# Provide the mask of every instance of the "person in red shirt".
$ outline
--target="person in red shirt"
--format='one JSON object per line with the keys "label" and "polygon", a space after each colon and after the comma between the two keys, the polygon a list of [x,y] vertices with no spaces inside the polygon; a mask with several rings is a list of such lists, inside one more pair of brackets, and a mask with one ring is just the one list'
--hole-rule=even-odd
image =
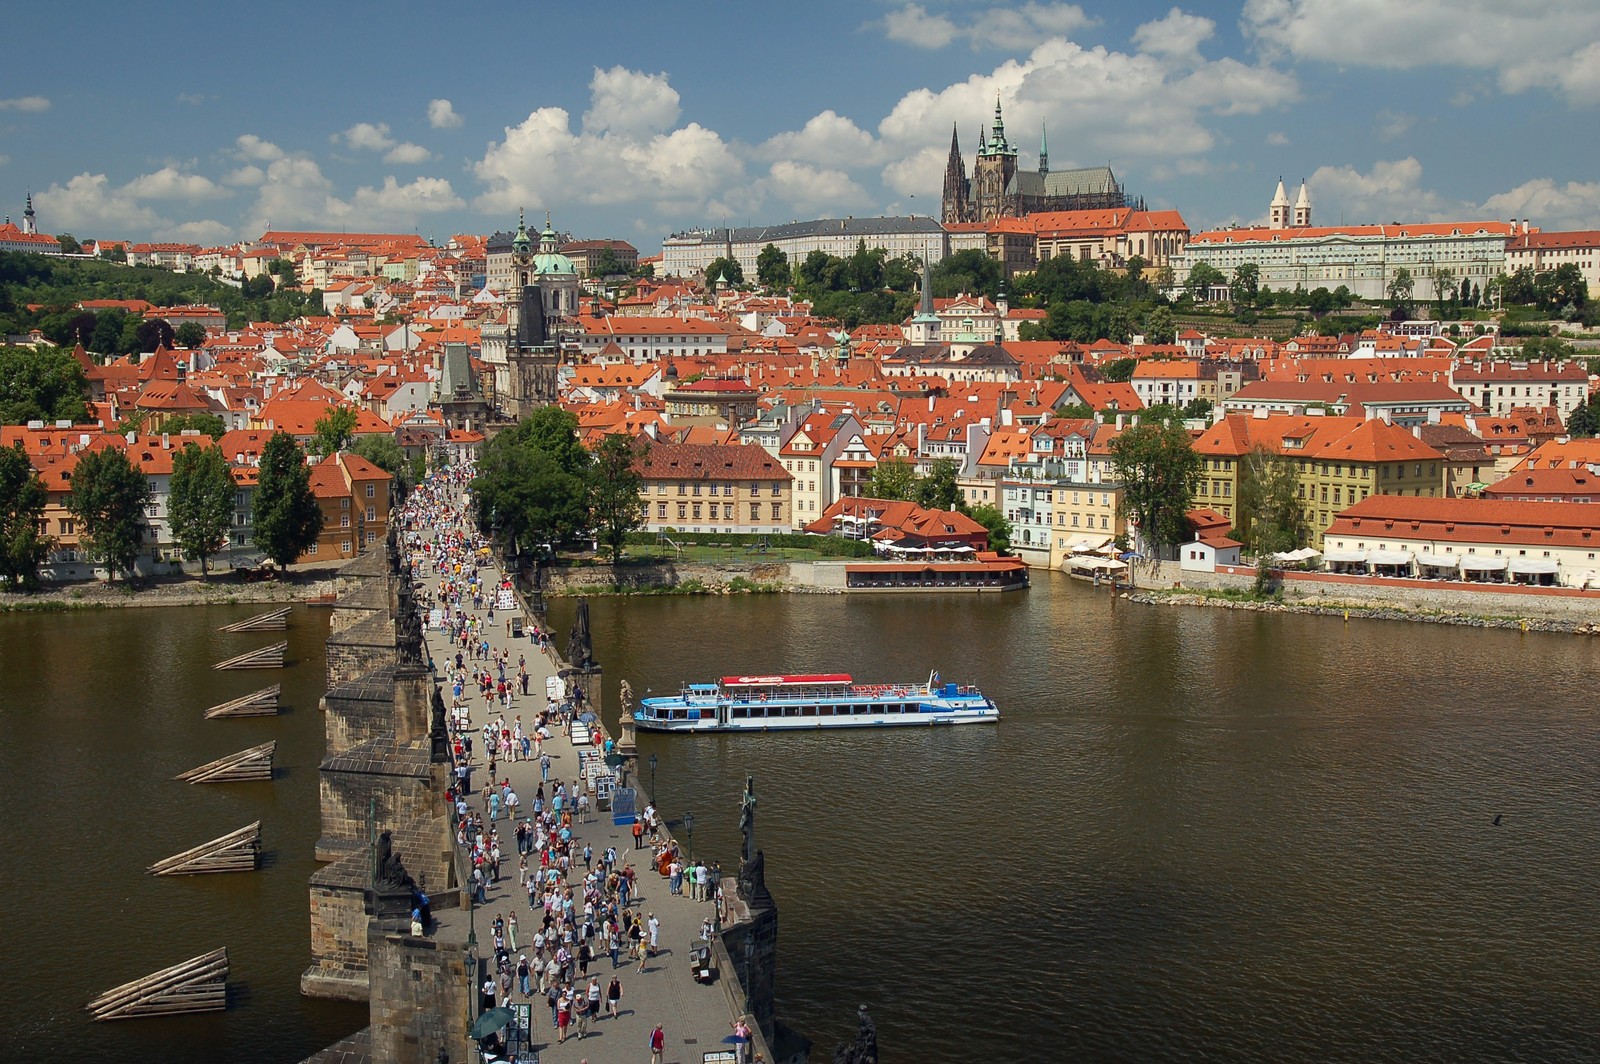
{"label": "person in red shirt", "polygon": [[662,1024],[657,1024],[649,1037],[649,1043],[651,1054],[652,1064],[662,1064],[665,1045],[665,1039],[664,1030]]}

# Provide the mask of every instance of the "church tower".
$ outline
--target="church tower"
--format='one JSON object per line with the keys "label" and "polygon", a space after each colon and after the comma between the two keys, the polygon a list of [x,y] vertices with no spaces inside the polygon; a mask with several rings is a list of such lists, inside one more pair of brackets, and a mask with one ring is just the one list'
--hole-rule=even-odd
{"label": "church tower", "polygon": [[1049,157],[1046,130],[1043,123],[1041,123],[1041,143],[1039,155],[1039,163],[1038,172],[1042,178],[1049,174]]}
{"label": "church tower", "polygon": [[1293,226],[1297,228],[1307,228],[1311,226],[1311,206],[1307,184],[1303,178],[1293,210]]}
{"label": "church tower", "polygon": [[1282,178],[1280,177],[1273,198],[1269,207],[1269,229],[1276,230],[1287,229],[1290,224],[1290,204]]}
{"label": "church tower", "polygon": [[972,186],[972,212],[974,221],[988,221],[997,217],[1020,214],[1017,204],[1007,202],[1007,192],[1016,174],[1018,157],[1018,150],[1007,142],[1000,100],[997,95],[994,121],[988,137],[982,145],[974,166]]}
{"label": "church tower", "polygon": [[37,234],[36,217],[31,196],[31,189],[27,190],[25,210],[23,214],[22,232],[26,234]]}
{"label": "church tower", "polygon": [[963,158],[960,151],[956,128],[953,123],[951,145],[945,174],[941,210],[941,224],[949,224],[969,221],[968,192],[968,181]]}

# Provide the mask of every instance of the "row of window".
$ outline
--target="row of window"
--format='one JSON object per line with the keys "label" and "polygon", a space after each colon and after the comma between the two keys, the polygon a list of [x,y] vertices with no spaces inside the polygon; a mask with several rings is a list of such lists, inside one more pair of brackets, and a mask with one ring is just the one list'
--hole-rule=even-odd
{"label": "row of window", "polygon": [[[696,482],[691,485],[684,482],[677,482],[676,487],[677,496],[702,496],[702,486],[706,489],[704,493],[711,496],[722,495],[732,497],[735,493],[735,485],[731,483],[706,483]],[[668,483],[658,481],[655,485],[655,494],[659,496],[668,494]],[[771,495],[776,496],[782,495],[783,481],[774,481],[771,486]],[[749,487],[749,495],[756,496],[761,495],[761,484],[753,481]]]}
{"label": "row of window", "polygon": [[[693,520],[701,520],[704,506],[704,519],[734,521],[735,517],[735,503],[720,503],[721,513],[719,518],[718,504],[714,503],[703,504],[699,503],[688,504],[680,502],[676,504],[676,518],[680,521],[691,519],[691,508]],[[760,503],[750,502],[749,507],[749,521],[754,522],[760,521]],[[778,521],[782,519],[782,503],[770,503],[771,520]],[[657,520],[665,520],[668,516],[668,503],[658,501],[656,509]]]}

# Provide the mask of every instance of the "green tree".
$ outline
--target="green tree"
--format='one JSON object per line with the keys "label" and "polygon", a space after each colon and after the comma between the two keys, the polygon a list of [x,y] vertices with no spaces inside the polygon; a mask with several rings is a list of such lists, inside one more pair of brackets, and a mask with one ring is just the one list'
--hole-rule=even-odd
{"label": "green tree", "polygon": [[1577,406],[1569,416],[1566,427],[1569,435],[1575,438],[1592,438],[1600,434],[1600,409],[1597,405],[1596,397],[1592,397],[1587,403]]}
{"label": "green tree", "polygon": [[1185,283],[1186,287],[1195,300],[1204,301],[1207,291],[1212,288],[1225,282],[1226,278],[1221,271],[1206,262],[1198,262],[1191,269]]}
{"label": "green tree", "polygon": [[86,349],[105,355],[114,355],[121,351],[121,338],[129,315],[122,308],[110,308],[99,313],[89,339],[85,343]]}
{"label": "green tree", "polygon": [[788,287],[792,280],[791,271],[787,254],[770,242],[758,255],[756,265],[758,282],[769,289],[780,289]]}
{"label": "green tree", "polygon": [[61,246],[61,250],[63,254],[73,255],[82,254],[83,250],[81,243],[70,233],[62,233],[56,237]]}
{"label": "green tree", "polygon": [[1055,415],[1060,418],[1071,419],[1090,419],[1094,417],[1094,412],[1088,403],[1078,402],[1065,404],[1055,410]]}
{"label": "green tree", "polygon": [[206,331],[204,326],[196,322],[187,321],[178,326],[175,332],[175,340],[178,345],[186,349],[194,349],[201,346],[206,338]]}
{"label": "green tree", "polygon": [[1415,284],[1413,276],[1406,267],[1398,267],[1386,287],[1386,291],[1389,301],[1397,307],[1409,307]]}
{"label": "green tree", "polygon": [[714,260],[706,267],[705,274],[706,282],[708,286],[715,284],[722,280],[736,287],[744,282],[743,270],[736,258],[722,257]]}
{"label": "green tree", "polygon": [[473,488],[479,527],[502,543],[525,549],[562,546],[584,527],[586,520],[589,457],[577,440],[576,415],[553,406],[540,408],[512,428],[498,434],[486,447]]}
{"label": "green tree", "polygon": [[105,564],[111,575],[131,571],[140,552],[146,526],[145,510],[151,497],[150,485],[144,474],[132,464],[125,452],[115,447],[107,447],[99,450],[82,452],[72,474],[68,508],[81,524],[80,538],[93,557]]}
{"label": "green tree", "polygon": [[870,476],[866,491],[868,497],[889,500],[916,501],[920,480],[913,465],[903,458],[892,457],[878,462]]}
{"label": "green tree", "polygon": [[1181,412],[1182,418],[1189,420],[1203,420],[1209,418],[1214,408],[1213,402],[1206,398],[1197,398],[1183,405]]}
{"label": "green tree", "polygon": [[1107,382],[1120,383],[1131,381],[1134,372],[1138,364],[1138,360],[1130,357],[1113,360],[1102,366],[1100,371],[1102,379]]}
{"label": "green tree", "polygon": [[1246,262],[1235,268],[1230,287],[1233,303],[1237,309],[1252,309],[1256,306],[1260,291],[1260,268],[1256,263]]}
{"label": "green tree", "polygon": [[1447,299],[1453,299],[1457,296],[1455,271],[1447,266],[1436,266],[1431,270],[1430,278],[1434,292],[1435,304],[1442,308]]}
{"label": "green tree", "polygon": [[881,248],[869,250],[863,239],[858,241],[858,247],[847,262],[846,279],[851,290],[861,292],[876,290],[882,286],[886,252]]}
{"label": "green tree", "polygon": [[1324,286],[1320,286],[1310,292],[1307,302],[1307,308],[1314,317],[1319,319],[1334,309],[1336,302],[1334,295]]}
{"label": "green tree", "polygon": [[995,297],[1003,280],[1003,272],[999,263],[981,249],[967,249],[943,258],[930,272],[933,294],[943,299],[963,293]]}
{"label": "green tree", "polygon": [[349,447],[358,423],[358,415],[354,409],[342,406],[334,406],[313,424],[314,435],[309,447],[311,453],[318,455],[332,455]]}
{"label": "green tree", "polygon": [[299,555],[316,543],[324,522],[323,515],[310,486],[310,470],[305,457],[293,436],[279,429],[262,448],[258,482],[252,505],[252,522],[256,544],[279,568],[287,569]]}
{"label": "green tree", "polygon": [[1145,316],[1144,331],[1147,342],[1153,344],[1174,344],[1177,330],[1171,310],[1165,306],[1156,306]]}
{"label": "green tree", "polygon": [[603,278],[613,276],[625,276],[629,271],[627,266],[618,256],[614,247],[606,246],[595,257],[592,265],[588,272],[589,277]]}
{"label": "green tree", "polygon": [[392,436],[380,434],[368,434],[355,439],[349,448],[350,453],[357,455],[367,460],[395,477],[401,476],[406,470],[406,463],[404,454]]}
{"label": "green tree", "polygon": [[33,468],[20,439],[8,447],[0,447],[0,577],[10,588],[31,591],[39,586],[39,570],[51,548],[51,540],[39,531],[47,500],[47,489]]}
{"label": "green tree", "polygon": [[0,424],[17,425],[33,420],[69,420],[75,423],[88,421],[87,385],[83,369],[67,350],[5,346],[0,348]]}
{"label": "green tree", "polygon": [[1269,554],[1291,551],[1305,545],[1310,537],[1310,529],[1298,495],[1298,469],[1293,459],[1275,454],[1257,445],[1241,459],[1236,531],[1246,548],[1260,559]]}
{"label": "green tree", "polygon": [[181,434],[185,430],[197,430],[215,440],[219,440],[227,431],[225,420],[219,415],[204,413],[191,413],[168,418],[163,424],[163,431],[174,436]]}
{"label": "green tree", "polygon": [[989,504],[979,504],[971,508],[969,515],[972,519],[983,525],[989,532],[989,545],[991,550],[1003,554],[1009,552],[1012,527],[1010,522],[998,508]]}
{"label": "green tree", "polygon": [[1110,445],[1116,477],[1124,484],[1124,503],[1141,536],[1157,556],[1165,557],[1168,551],[1187,536],[1189,527],[1186,513],[1191,505],[1195,482],[1201,468],[1201,458],[1192,448],[1189,434],[1178,425],[1157,425],[1142,422],[1117,436]]}
{"label": "green tree", "polygon": [[186,557],[201,561],[203,580],[208,574],[208,561],[226,545],[232,523],[237,485],[226,457],[215,444],[203,447],[191,441],[174,453],[168,506],[174,539]]}
{"label": "green tree", "polygon": [[162,347],[173,348],[176,343],[175,331],[171,325],[163,319],[153,318],[139,321],[134,330],[137,351],[154,351]]}
{"label": "green tree", "polygon": [[928,474],[922,477],[917,485],[915,501],[924,508],[948,510],[956,510],[961,506],[963,499],[957,480],[961,465],[952,458],[940,458],[931,464]]}
{"label": "green tree", "polygon": [[619,433],[605,436],[595,450],[588,477],[588,504],[591,526],[600,542],[604,543],[614,564],[619,561],[626,536],[643,525],[646,515],[646,505],[640,494],[643,482],[638,463],[648,450],[648,443]]}

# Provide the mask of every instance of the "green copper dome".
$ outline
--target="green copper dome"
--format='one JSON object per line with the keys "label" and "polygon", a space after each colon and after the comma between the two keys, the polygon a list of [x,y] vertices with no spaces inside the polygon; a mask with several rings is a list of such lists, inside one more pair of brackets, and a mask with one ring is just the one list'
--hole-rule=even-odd
{"label": "green copper dome", "polygon": [[576,276],[577,270],[571,260],[559,252],[559,242],[547,212],[547,223],[539,238],[539,252],[532,259],[535,274],[550,276]]}

